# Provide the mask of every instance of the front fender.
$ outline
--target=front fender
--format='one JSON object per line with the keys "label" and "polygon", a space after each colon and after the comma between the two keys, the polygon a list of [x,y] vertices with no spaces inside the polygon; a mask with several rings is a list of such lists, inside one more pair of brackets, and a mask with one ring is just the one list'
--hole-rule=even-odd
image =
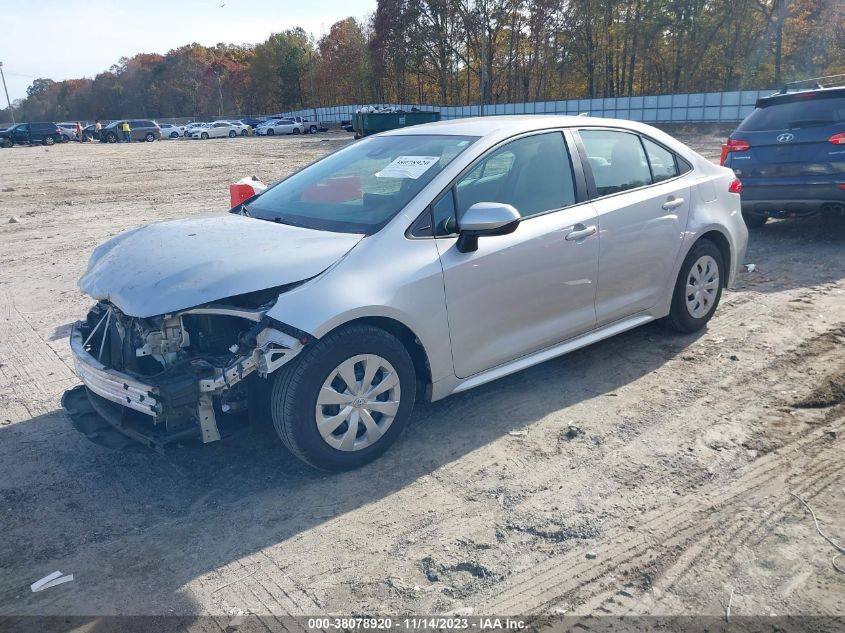
{"label": "front fender", "polygon": [[387,240],[372,236],[366,238],[334,267],[319,277],[282,295],[268,312],[268,316],[319,338],[348,322],[367,317],[392,318],[413,332],[426,352],[433,381],[454,375],[441,266],[434,239],[413,239]]}

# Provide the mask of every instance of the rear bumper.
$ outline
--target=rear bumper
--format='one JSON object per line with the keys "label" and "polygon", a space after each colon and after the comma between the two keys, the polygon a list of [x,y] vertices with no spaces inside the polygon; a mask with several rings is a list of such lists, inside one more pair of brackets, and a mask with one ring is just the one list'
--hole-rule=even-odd
{"label": "rear bumper", "polygon": [[750,213],[791,216],[796,215],[808,215],[825,210],[833,210],[845,208],[845,189],[840,188],[838,182],[823,182],[799,184],[759,184],[743,180],[742,203],[743,212]]}

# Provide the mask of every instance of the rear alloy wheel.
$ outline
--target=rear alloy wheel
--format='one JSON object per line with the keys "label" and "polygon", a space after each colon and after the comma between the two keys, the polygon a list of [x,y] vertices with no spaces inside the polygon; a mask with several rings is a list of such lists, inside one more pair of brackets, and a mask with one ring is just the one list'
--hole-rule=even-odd
{"label": "rear alloy wheel", "polygon": [[677,331],[687,333],[697,331],[703,328],[713,315],[719,303],[723,286],[726,279],[722,254],[716,245],[708,239],[702,239],[694,245],[685,259],[678,276],[673,295],[670,314],[664,319],[664,323]]}
{"label": "rear alloy wheel", "polygon": [[107,136],[107,142],[110,143],[116,143],[118,139],[117,140],[117,135],[114,133],[109,133]]}
{"label": "rear alloy wheel", "polygon": [[201,135],[200,134],[202,140],[206,140],[209,139],[209,134],[206,132],[202,132]]}
{"label": "rear alloy wheel", "polygon": [[155,135],[150,132],[145,135],[145,140],[148,142],[154,142],[156,139]]}
{"label": "rear alloy wheel", "polygon": [[246,137],[248,135],[248,131],[245,129],[241,131],[241,136]]}
{"label": "rear alloy wheel", "polygon": [[276,376],[270,396],[270,409],[275,428],[284,445],[294,454],[310,465],[324,470],[337,471],[357,468],[377,458],[398,438],[408,421],[416,396],[416,377],[413,361],[403,344],[391,334],[372,326],[358,325],[338,330],[321,339],[305,350]]}
{"label": "rear alloy wheel", "polygon": [[235,130],[230,130],[229,134],[228,134],[230,138],[234,138],[238,135],[237,134]]}
{"label": "rear alloy wheel", "polygon": [[300,133],[300,131],[298,127],[294,127],[293,131],[292,132],[293,135],[299,135]]}
{"label": "rear alloy wheel", "polygon": [[54,137],[50,136],[46,136],[43,141],[44,145],[50,146],[54,145],[55,141]]}
{"label": "rear alloy wheel", "polygon": [[178,139],[179,137],[179,136],[178,132],[173,131],[175,132],[171,132],[169,136],[172,139]]}
{"label": "rear alloy wheel", "polygon": [[316,126],[312,125],[309,129],[310,134],[316,134],[318,130]]}
{"label": "rear alloy wheel", "polygon": [[764,213],[742,212],[743,219],[747,227],[752,228],[759,228],[766,224],[768,219],[768,215]]}

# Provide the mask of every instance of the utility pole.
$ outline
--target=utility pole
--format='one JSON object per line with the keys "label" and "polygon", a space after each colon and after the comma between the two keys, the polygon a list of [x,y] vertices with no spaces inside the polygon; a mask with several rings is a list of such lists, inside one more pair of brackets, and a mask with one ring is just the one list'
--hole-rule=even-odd
{"label": "utility pole", "polygon": [[223,118],[223,103],[222,86],[219,71],[214,71],[215,77],[216,75],[218,85],[219,103],[219,118]]}
{"label": "utility pole", "polygon": [[1,77],[7,102],[12,124],[15,125],[15,120],[13,111],[8,92],[6,85],[5,78],[3,71],[3,63],[4,62],[0,61],[0,79]]}
{"label": "utility pole", "polygon": [[317,122],[317,114],[315,94],[314,85],[313,56],[313,52],[309,49],[309,67],[311,95],[311,99],[313,111],[314,121]]}

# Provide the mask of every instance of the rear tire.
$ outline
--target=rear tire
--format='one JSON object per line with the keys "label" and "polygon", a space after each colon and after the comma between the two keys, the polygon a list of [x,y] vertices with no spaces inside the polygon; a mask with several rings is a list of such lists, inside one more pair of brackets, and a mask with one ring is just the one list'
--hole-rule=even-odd
{"label": "rear tire", "polygon": [[107,142],[110,143],[116,143],[118,140],[117,135],[114,133],[109,133],[107,136]]}
{"label": "rear tire", "polygon": [[172,139],[178,139],[179,137],[179,136],[178,132],[170,132],[172,133],[168,136]]}
{"label": "rear tire", "polygon": [[243,130],[242,130],[240,135],[244,137],[246,137],[248,135],[248,131],[245,129]]}
{"label": "rear tire", "polygon": [[237,135],[237,134],[234,130],[230,130],[229,134],[227,135],[231,138],[235,138]]}
{"label": "rear tire", "polygon": [[311,127],[310,125],[309,132],[311,134],[315,134],[319,131],[318,130],[317,126],[313,125]]}
{"label": "rear tire", "polygon": [[66,143],[70,140],[68,136],[66,135],[62,135],[61,137],[61,141],[62,143]]}
{"label": "rear tire", "polygon": [[294,127],[293,131],[292,132],[293,135],[299,135],[300,133],[300,131],[298,127]]}
{"label": "rear tire", "polygon": [[[289,451],[311,466],[328,471],[339,471],[357,468],[377,458],[393,444],[407,425],[416,397],[416,376],[413,361],[403,344],[388,332],[368,325],[353,325],[335,331],[306,348],[300,355],[277,372],[270,395],[271,414],[278,436]],[[350,385],[341,376],[345,372],[356,384]],[[318,420],[322,421],[323,431],[318,426]],[[327,398],[326,393],[338,400]]]}
{"label": "rear tire", "polygon": [[769,216],[764,213],[742,212],[743,219],[747,227],[752,228],[759,228],[766,224]]}
{"label": "rear tire", "polygon": [[664,325],[679,332],[690,333],[703,329],[717,309],[726,279],[722,254],[716,245],[708,239],[702,239],[695,244],[687,255],[680,269],[673,294],[670,314],[661,321]]}
{"label": "rear tire", "polygon": [[150,132],[145,135],[145,140],[148,142],[154,142],[156,139],[155,135]]}
{"label": "rear tire", "polygon": [[[43,141],[44,145],[50,146],[54,145],[55,141],[55,139],[51,136],[46,136]],[[7,146],[11,148],[11,144]]]}
{"label": "rear tire", "polygon": [[274,129],[270,128],[267,131],[267,135],[270,136],[276,135],[275,134]]}
{"label": "rear tire", "polygon": [[200,134],[202,140],[206,140],[210,138],[209,137],[208,133],[204,132],[202,132],[201,135]]}

